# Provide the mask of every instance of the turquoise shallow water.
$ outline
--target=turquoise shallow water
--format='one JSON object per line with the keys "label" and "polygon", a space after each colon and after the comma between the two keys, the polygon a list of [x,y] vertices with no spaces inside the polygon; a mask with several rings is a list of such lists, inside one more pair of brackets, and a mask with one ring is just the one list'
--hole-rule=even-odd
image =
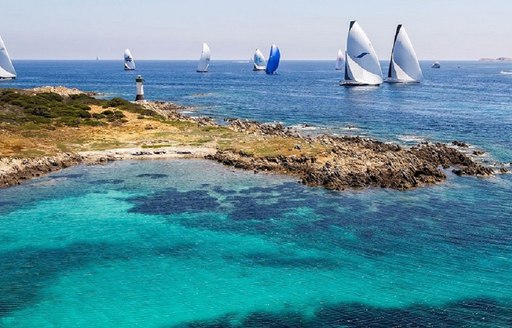
{"label": "turquoise shallow water", "polygon": [[84,166],[68,169],[13,188],[0,190],[0,327],[81,327],[86,326],[139,327],[280,326],[337,327],[390,326],[394,325],[506,327],[512,325],[512,206],[512,179],[510,175],[487,179],[450,177],[445,185],[411,191],[369,190],[338,193],[300,185],[288,177],[263,175],[228,169],[212,162],[197,160],[119,162],[101,166]]}
{"label": "turquoise shallow water", "polygon": [[[377,190],[334,192],[302,186],[291,178],[233,171],[207,161],[116,162],[105,166],[71,168],[0,192],[0,327],[225,327],[388,327],[392,326],[447,327],[512,327],[512,175],[504,175],[487,179],[450,177],[443,185],[404,192]],[[213,61],[208,75],[195,73],[196,61],[139,61],[137,72],[123,72],[121,61],[15,61],[19,79],[0,84],[0,88],[60,85],[101,92],[104,97],[134,98],[136,73],[146,78],[146,97],[153,100],[168,100],[193,106],[192,114],[210,115],[219,120],[230,117],[282,122],[288,125],[310,124],[314,134],[324,132],[368,136],[409,145],[417,142],[462,140],[487,152],[482,160],[512,162],[512,77],[499,72],[510,68],[507,63],[443,62],[441,70],[431,70],[429,62],[422,62],[426,80],[421,85],[384,85],[378,88],[342,88],[337,85],[342,76],[329,61],[283,61],[276,76],[253,73],[249,63]]]}

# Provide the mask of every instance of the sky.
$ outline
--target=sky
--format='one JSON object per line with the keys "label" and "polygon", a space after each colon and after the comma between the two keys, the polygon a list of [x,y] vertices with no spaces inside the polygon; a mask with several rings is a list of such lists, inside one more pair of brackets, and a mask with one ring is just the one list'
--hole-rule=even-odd
{"label": "sky", "polygon": [[473,60],[485,57],[512,56],[512,0],[506,0],[349,0],[144,0],[1,0],[0,33],[13,59],[95,59],[97,55],[102,59],[120,59],[125,48],[130,48],[136,59],[198,59],[204,40],[212,48],[212,59],[249,59],[258,47],[266,54],[272,42],[280,47],[283,59],[334,59],[339,48],[344,50],[349,21],[357,20],[366,32],[381,60],[389,57],[397,23],[403,23],[421,60]]}

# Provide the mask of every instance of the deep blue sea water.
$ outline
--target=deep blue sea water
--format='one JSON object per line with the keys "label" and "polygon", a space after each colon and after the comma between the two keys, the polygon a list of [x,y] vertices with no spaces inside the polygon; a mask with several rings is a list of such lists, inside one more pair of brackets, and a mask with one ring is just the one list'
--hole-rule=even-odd
{"label": "deep blue sea water", "polygon": [[[486,179],[450,175],[445,184],[403,192],[377,189],[335,192],[300,185],[292,178],[233,170],[211,162],[199,160],[119,162],[101,166],[77,166],[0,192],[0,327],[208,327],[231,326],[258,327],[390,327],[394,326],[429,327],[512,327],[512,177],[508,174]],[[468,62],[445,62],[438,71],[423,63],[426,82],[419,85],[384,85],[379,88],[343,88],[336,85],[342,75],[333,70],[333,62],[284,62],[276,76],[253,73],[248,63],[214,61],[208,74],[195,74],[195,62],[139,61],[137,72],[123,72],[121,63],[113,61],[17,61],[18,81],[0,83],[0,87],[31,87],[45,85],[62,85],[104,93],[104,97],[134,98],[136,73],[145,76],[147,99],[169,100],[195,107],[194,112],[218,118],[237,117],[315,126],[315,131],[364,135],[408,144],[420,140],[443,141],[462,140],[487,151],[490,161],[512,161],[512,77],[498,74],[507,64]]]}

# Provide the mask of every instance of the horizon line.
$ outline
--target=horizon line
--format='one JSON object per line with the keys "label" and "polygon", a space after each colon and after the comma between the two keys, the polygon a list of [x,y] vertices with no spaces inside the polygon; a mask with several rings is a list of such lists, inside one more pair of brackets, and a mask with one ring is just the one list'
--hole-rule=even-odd
{"label": "horizon line", "polygon": [[[85,58],[24,58],[20,59],[10,58],[14,61],[117,61],[121,62],[125,61],[121,58],[120,59],[114,58],[97,59]],[[481,58],[474,58],[470,59],[454,58],[443,59],[439,58],[423,59],[419,59],[420,62],[425,61],[472,61],[489,62],[512,63],[512,57],[510,57],[510,60],[499,60],[496,58],[489,58],[483,57]],[[198,61],[198,58],[193,58],[189,59],[136,59],[135,62],[142,61]],[[336,61],[336,59],[326,58],[311,59],[311,58],[304,59],[298,58],[291,59],[281,59],[281,61]],[[223,58],[219,59],[212,60],[212,62],[219,61],[236,61],[251,62],[253,59],[237,58]],[[379,61],[389,61],[389,59],[379,59]]]}

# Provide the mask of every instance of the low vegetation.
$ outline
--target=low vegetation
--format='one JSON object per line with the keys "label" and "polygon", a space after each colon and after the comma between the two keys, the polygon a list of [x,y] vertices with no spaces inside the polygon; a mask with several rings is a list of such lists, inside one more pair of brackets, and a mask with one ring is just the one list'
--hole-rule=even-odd
{"label": "low vegetation", "polygon": [[32,158],[64,152],[74,152],[129,147],[157,148],[179,146],[201,146],[214,148],[218,147],[236,149],[241,147],[251,149],[251,139],[255,150],[261,147],[257,138],[233,131],[225,127],[200,124],[191,120],[181,119],[166,119],[155,111],[147,108],[143,105],[130,102],[120,98],[105,100],[93,98],[85,94],[65,95],[49,92],[37,92],[14,89],[0,89],[0,157],[23,157]]}
{"label": "low vegetation", "polygon": [[[46,92],[42,93],[36,93],[20,90],[7,89],[0,91],[0,124],[4,125],[8,124],[21,126],[27,124],[32,127],[35,125],[41,125],[57,127],[64,126],[72,127],[87,126],[103,126],[110,122],[122,122],[125,117],[122,111],[125,111],[151,117],[160,118],[155,112],[148,110],[137,104],[132,103],[120,98],[116,98],[109,100],[104,100],[96,99],[84,94],[66,96],[65,97],[55,93]],[[91,106],[98,106],[106,109],[99,113],[91,113]]]}

